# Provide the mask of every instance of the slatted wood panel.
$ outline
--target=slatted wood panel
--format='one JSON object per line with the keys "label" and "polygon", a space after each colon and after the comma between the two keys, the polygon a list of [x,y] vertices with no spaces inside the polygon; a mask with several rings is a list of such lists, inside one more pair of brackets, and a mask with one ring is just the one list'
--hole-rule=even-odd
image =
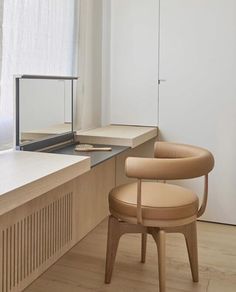
{"label": "slatted wood panel", "polygon": [[53,201],[52,202],[22,218],[1,230],[1,253],[2,260],[1,265],[1,291],[6,292],[19,291],[19,288],[24,280],[30,277],[33,273],[41,268],[52,258],[56,258],[61,251],[72,239],[72,220],[73,196],[71,191]]}

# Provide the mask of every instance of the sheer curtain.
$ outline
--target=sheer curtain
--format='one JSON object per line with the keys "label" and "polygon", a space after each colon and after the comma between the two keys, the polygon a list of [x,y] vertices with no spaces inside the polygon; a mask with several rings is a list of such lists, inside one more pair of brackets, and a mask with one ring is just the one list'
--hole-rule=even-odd
{"label": "sheer curtain", "polygon": [[76,39],[75,37],[77,24],[77,4],[78,0],[4,0],[2,31],[2,53],[0,104],[0,149],[12,147],[13,143],[14,119],[14,87],[13,76],[20,74],[55,75],[74,75],[74,70],[76,47]]}

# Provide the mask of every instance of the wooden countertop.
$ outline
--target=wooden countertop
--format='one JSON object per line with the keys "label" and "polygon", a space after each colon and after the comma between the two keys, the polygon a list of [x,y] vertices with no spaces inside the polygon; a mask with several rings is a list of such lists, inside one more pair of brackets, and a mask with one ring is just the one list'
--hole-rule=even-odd
{"label": "wooden countertop", "polygon": [[78,141],[82,143],[101,144],[118,145],[123,146],[127,146],[132,148],[136,147],[145,142],[151,139],[156,137],[158,133],[158,128],[152,127],[131,126],[121,125],[110,125],[105,127],[97,128],[85,131],[78,131],[76,137]]}
{"label": "wooden countertop", "polygon": [[9,151],[11,152],[0,153],[0,215],[1,215],[21,205],[74,178],[90,170],[90,158],[88,157],[65,155],[60,155],[48,153],[31,152],[21,151]]}
{"label": "wooden countertop", "polygon": [[[91,166],[91,160],[88,156],[72,155],[61,155],[50,153],[45,153],[21,151],[12,151],[8,152],[0,153],[0,216],[5,213],[53,189],[90,170]],[[157,128],[150,127],[110,125],[110,126],[103,127],[77,133],[77,138],[81,143],[104,144],[118,146],[136,147],[145,142],[156,137],[158,132]],[[124,149],[117,149],[117,153]]]}

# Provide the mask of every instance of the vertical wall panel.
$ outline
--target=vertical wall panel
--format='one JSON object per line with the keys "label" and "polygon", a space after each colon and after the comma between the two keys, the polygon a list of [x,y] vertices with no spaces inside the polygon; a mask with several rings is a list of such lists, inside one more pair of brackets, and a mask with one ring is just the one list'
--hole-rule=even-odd
{"label": "vertical wall panel", "polygon": [[158,125],[158,41],[159,19],[159,0],[111,0],[111,28],[110,35],[111,39],[110,56],[111,61],[110,68],[110,123],[117,124],[156,126]]}
{"label": "vertical wall panel", "polygon": [[[161,29],[160,76],[167,81],[160,86],[160,128],[163,140],[197,145],[209,149],[215,157],[215,167],[209,178],[209,200],[204,219],[210,221],[236,225],[236,214],[235,209],[236,203],[235,188],[236,190],[235,169],[236,153],[235,149],[236,137],[235,131],[236,117],[236,84],[235,80],[236,72],[236,0],[177,0],[163,0],[161,4]],[[202,181],[194,180],[184,185],[195,190],[200,196],[203,192]]]}

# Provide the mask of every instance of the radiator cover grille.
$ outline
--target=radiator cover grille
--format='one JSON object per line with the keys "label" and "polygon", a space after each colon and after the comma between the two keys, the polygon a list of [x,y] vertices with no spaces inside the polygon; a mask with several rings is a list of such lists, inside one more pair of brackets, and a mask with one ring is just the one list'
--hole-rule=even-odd
{"label": "radiator cover grille", "polygon": [[72,215],[73,199],[72,192],[66,193],[68,194],[63,195],[42,207],[33,211],[29,210],[28,215],[22,218],[1,230],[1,243],[2,247],[1,254],[2,261],[1,264],[2,292],[20,291],[20,286],[25,280],[38,271],[45,269],[50,260],[56,260],[61,251],[72,241]]}

